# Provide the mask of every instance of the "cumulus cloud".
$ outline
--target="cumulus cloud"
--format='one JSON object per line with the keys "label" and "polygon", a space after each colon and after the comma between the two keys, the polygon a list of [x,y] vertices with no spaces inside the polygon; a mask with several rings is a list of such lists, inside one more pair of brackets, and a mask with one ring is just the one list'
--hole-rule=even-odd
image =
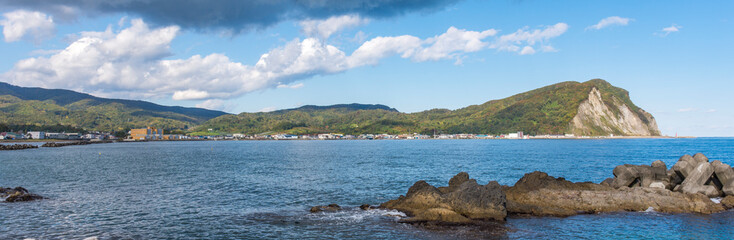
{"label": "cumulus cloud", "polygon": [[233,109],[234,105],[226,101],[219,99],[210,99],[195,105],[195,107],[208,109],[213,110],[218,110],[227,112]]}
{"label": "cumulus cloud", "polygon": [[124,13],[142,17],[157,26],[179,25],[183,28],[201,30],[224,29],[235,33],[252,29],[267,27],[282,21],[312,19],[326,19],[332,16],[355,14],[369,18],[379,18],[396,16],[411,12],[422,12],[440,10],[461,0],[298,0],[220,0],[216,1],[202,0],[158,0],[152,1],[130,0],[60,0],[50,2],[46,0],[0,0],[0,5],[30,9],[49,13],[71,19],[75,15],[82,14],[93,17],[98,16],[102,13]]}
{"label": "cumulus cloud", "polygon": [[42,41],[54,37],[56,29],[53,19],[45,14],[40,12],[34,12],[23,10],[15,10],[17,11],[8,12],[3,14],[4,19],[0,20],[0,24],[3,28],[4,41],[9,42],[13,42],[23,40],[31,41],[38,44]]}
{"label": "cumulus cloud", "polygon": [[[11,70],[0,77],[18,85],[71,89],[106,96],[137,98],[170,97],[175,100],[206,100],[231,98],[255,91],[272,88],[300,88],[304,83],[291,83],[318,75],[334,74],[365,65],[376,65],[384,58],[396,56],[417,62],[455,59],[458,63],[466,53],[489,49],[501,51],[512,51],[518,54],[535,54],[534,45],[539,43],[542,51],[556,50],[549,46],[549,40],[562,34],[568,26],[564,23],[533,30],[525,28],[506,35],[496,36],[498,30],[473,31],[451,27],[444,33],[424,39],[409,35],[373,38],[365,42],[352,53],[348,54],[318,38],[295,39],[260,56],[259,60],[253,65],[246,65],[233,60],[222,54],[196,55],[183,59],[171,59],[170,44],[181,29],[176,26],[152,28],[140,19],[132,19],[128,28],[114,31],[109,27],[103,32],[83,32],[66,48],[48,56],[41,56],[20,60]],[[214,108],[214,101],[208,101],[206,106]]]}
{"label": "cumulus cloud", "polygon": [[324,20],[314,20],[310,19],[299,22],[299,24],[302,28],[304,33],[308,36],[313,37],[319,37],[322,39],[327,39],[333,34],[344,29],[361,25],[366,24],[370,21],[361,17],[357,15],[343,15],[341,16],[334,16]]}
{"label": "cumulus cloud", "polygon": [[528,26],[513,33],[500,36],[496,42],[489,47],[495,48],[501,51],[507,51],[516,52],[522,54],[531,54],[535,53],[534,49],[531,51],[527,46],[531,47],[538,43],[542,45],[541,50],[551,52],[556,51],[556,49],[549,45],[548,41],[553,38],[560,36],[568,30],[569,26],[565,23],[558,23],[554,25],[547,26],[542,29],[529,30]]}
{"label": "cumulus cloud", "polygon": [[530,46],[526,46],[522,48],[522,50],[518,53],[521,55],[531,55],[536,53],[534,52],[536,52],[534,48]]}
{"label": "cumulus cloud", "polygon": [[617,16],[610,16],[612,17],[608,17],[601,20],[596,24],[588,27],[585,29],[590,30],[588,29],[598,30],[611,26],[625,26],[629,24],[629,22],[633,19],[627,18],[625,18]]}
{"label": "cumulus cloud", "polygon": [[679,32],[680,28],[682,28],[681,26],[674,24],[669,27],[666,27],[662,29],[660,34],[658,35],[665,36],[666,36],[670,34],[670,33]]}
{"label": "cumulus cloud", "polygon": [[287,85],[285,84],[280,84],[276,87],[279,88],[285,88],[296,89],[301,88],[305,86],[303,83],[298,83],[296,84]]}

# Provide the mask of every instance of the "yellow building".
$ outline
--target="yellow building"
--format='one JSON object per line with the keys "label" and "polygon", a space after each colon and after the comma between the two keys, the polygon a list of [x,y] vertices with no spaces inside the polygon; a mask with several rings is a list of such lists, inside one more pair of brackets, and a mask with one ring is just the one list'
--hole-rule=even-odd
{"label": "yellow building", "polygon": [[150,127],[146,127],[148,128],[135,129],[131,129],[130,132],[130,137],[135,140],[162,140],[163,138],[163,130]]}

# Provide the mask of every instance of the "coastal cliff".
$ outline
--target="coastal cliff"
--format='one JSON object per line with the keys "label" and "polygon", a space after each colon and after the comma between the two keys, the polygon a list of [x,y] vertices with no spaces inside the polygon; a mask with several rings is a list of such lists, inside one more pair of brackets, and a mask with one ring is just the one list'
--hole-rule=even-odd
{"label": "coastal cliff", "polygon": [[659,136],[660,132],[654,117],[649,113],[640,108],[635,111],[621,100],[612,94],[610,99],[604,99],[598,88],[594,87],[589,93],[588,98],[579,105],[577,113],[570,123],[570,132],[576,135],[597,135],[610,134],[621,135],[644,136]]}

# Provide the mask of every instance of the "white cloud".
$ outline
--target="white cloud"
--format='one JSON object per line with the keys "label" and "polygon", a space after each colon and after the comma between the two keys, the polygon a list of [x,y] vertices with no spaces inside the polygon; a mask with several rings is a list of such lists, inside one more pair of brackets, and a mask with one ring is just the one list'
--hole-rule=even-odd
{"label": "white cloud", "polygon": [[224,101],[220,99],[210,99],[195,105],[196,107],[201,108],[212,109],[216,110],[224,104]]}
{"label": "white cloud", "polygon": [[277,108],[273,107],[267,107],[263,108],[257,111],[258,112],[271,112],[277,110]]}
{"label": "white cloud", "polygon": [[209,93],[205,91],[201,91],[190,89],[182,91],[175,91],[173,94],[172,99],[175,100],[189,100],[204,99],[209,97]]}
{"label": "white cloud", "polygon": [[[396,56],[418,62],[454,59],[459,65],[466,53],[490,49],[501,51],[512,51],[518,54],[530,54],[536,51],[533,46],[540,42],[540,52],[556,51],[549,44],[549,40],[563,34],[569,26],[564,23],[533,30],[524,28],[510,34],[496,37],[497,30],[471,31],[451,27],[444,33],[425,39],[409,35],[389,37],[376,37],[365,42],[350,55],[318,38],[295,39],[262,55],[255,65],[246,65],[235,61],[222,54],[196,55],[183,59],[171,59],[170,44],[181,29],[176,26],[150,28],[141,19],[132,19],[129,27],[114,32],[111,27],[99,32],[83,32],[66,48],[56,53],[49,51],[50,56],[39,56],[18,61],[14,68],[0,77],[18,85],[70,89],[110,97],[141,98],[170,97],[176,100],[199,100],[228,99],[255,91],[271,88],[302,88],[304,83],[290,84],[313,76],[340,73],[356,67],[378,64],[384,58]],[[208,102],[206,106],[212,107],[215,102]]]}
{"label": "white cloud", "polygon": [[468,52],[475,52],[484,49],[489,43],[481,41],[490,36],[494,36],[497,32],[496,30],[492,29],[480,32],[472,31],[450,27],[445,33],[425,40],[423,43],[430,46],[417,50],[412,58],[417,61],[438,60],[442,59],[453,58],[457,53]]}
{"label": "white cloud", "polygon": [[633,20],[629,18],[625,18],[617,16],[610,16],[612,17],[608,17],[601,20],[596,24],[588,27],[586,29],[600,30],[600,29],[608,27],[617,25],[618,26],[624,26],[628,25],[630,21],[632,21]]}
{"label": "white cloud", "polygon": [[681,108],[683,109],[678,109],[677,112],[690,112],[695,111],[698,109],[692,108]]}
{"label": "white cloud", "polygon": [[569,26],[565,23],[558,23],[554,25],[547,26],[543,29],[528,30],[528,26],[513,33],[500,36],[498,40],[489,47],[504,51],[508,51],[521,53],[524,48],[523,46],[534,46],[537,42],[544,46],[543,49],[554,49],[547,43],[551,39],[559,36],[567,31]]}
{"label": "white cloud", "polygon": [[679,32],[680,28],[682,28],[681,26],[674,24],[669,27],[666,27],[661,30],[662,33],[659,35],[664,36],[666,36],[670,34],[671,33],[675,32]]}
{"label": "white cloud", "polygon": [[713,113],[719,111],[716,109],[709,109],[705,112],[709,113]]}
{"label": "white cloud", "polygon": [[366,24],[370,21],[368,19],[362,18],[358,15],[345,15],[341,16],[334,16],[324,20],[305,20],[298,23],[302,28],[304,33],[308,36],[313,37],[319,37],[322,39],[328,39],[331,35],[344,29],[361,25]]}
{"label": "white cloud", "polygon": [[536,51],[530,46],[527,46],[523,47],[519,54],[522,55],[531,55],[535,53]]}
{"label": "white cloud", "polygon": [[45,14],[40,12],[34,12],[23,10],[16,10],[16,11],[4,13],[4,19],[0,20],[0,25],[2,25],[4,38],[6,42],[13,42],[23,40],[31,41],[37,44],[44,40],[51,38],[55,35],[56,28],[53,19]]}
{"label": "white cloud", "polygon": [[305,86],[303,83],[298,83],[296,84],[287,85],[285,84],[281,84],[277,85],[277,88],[285,88],[296,89],[301,88]]}

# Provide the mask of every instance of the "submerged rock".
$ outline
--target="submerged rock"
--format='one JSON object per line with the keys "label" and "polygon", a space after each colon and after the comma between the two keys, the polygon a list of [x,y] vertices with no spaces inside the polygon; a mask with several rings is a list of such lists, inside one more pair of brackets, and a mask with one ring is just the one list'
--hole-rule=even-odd
{"label": "submerged rock", "polygon": [[410,188],[405,196],[401,196],[397,199],[388,201],[380,205],[381,208],[394,209],[403,212],[412,217],[403,221],[407,222],[427,222],[467,223],[473,220],[493,220],[504,221],[507,215],[505,197],[500,185],[494,181],[484,185],[479,185],[475,179],[470,179],[467,173],[463,172],[453,177],[449,182],[449,186],[437,188],[424,181],[418,181]]}
{"label": "submerged rock", "polygon": [[670,213],[703,213],[708,214],[723,211],[723,207],[719,204],[714,203],[704,195],[679,193],[657,188],[634,188],[622,187],[618,189],[588,182],[574,183],[561,178],[555,178],[545,173],[536,171],[525,175],[513,187],[503,187],[507,200],[507,211],[511,214],[526,214],[538,216],[569,216],[581,213],[594,213],[624,211],[644,211],[651,207],[656,211]]}
{"label": "submerged rock", "polygon": [[330,205],[322,206],[323,205],[315,206],[310,208],[310,212],[314,213],[319,212],[334,212],[338,211],[342,209],[339,205],[335,204],[328,204]]}
{"label": "submerged rock", "polygon": [[10,188],[4,188],[0,187],[0,198],[4,198],[6,202],[17,202],[30,201],[44,199],[42,196],[30,193],[28,190],[22,187]]}

